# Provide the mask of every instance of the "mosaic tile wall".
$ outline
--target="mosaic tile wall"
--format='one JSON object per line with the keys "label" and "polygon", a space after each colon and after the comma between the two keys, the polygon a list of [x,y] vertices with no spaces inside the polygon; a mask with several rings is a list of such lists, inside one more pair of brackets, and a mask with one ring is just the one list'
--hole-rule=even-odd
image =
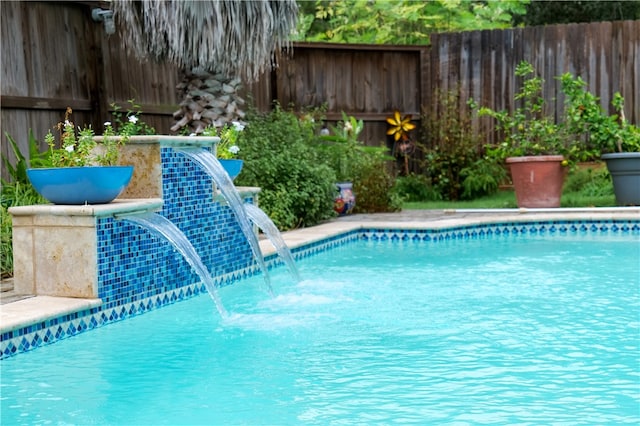
{"label": "mosaic tile wall", "polygon": [[[90,329],[206,292],[199,279],[188,263],[167,241],[128,221],[109,218],[97,218],[98,250],[98,296],[103,302],[101,307],[47,321],[0,336],[0,358],[30,349]],[[163,210],[157,213],[167,218],[183,232],[201,258],[217,285],[227,285],[237,279],[259,273],[251,249],[229,207],[221,204],[215,193],[211,178],[195,163],[170,148],[161,148],[163,200]],[[253,197],[246,197],[243,202],[253,202]]]}
{"label": "mosaic tile wall", "polygon": [[[192,245],[213,277],[223,276],[231,272],[250,268],[254,263],[250,246],[233,216],[231,209],[215,201],[214,187],[210,178],[197,164],[170,148],[161,148],[163,198],[164,204],[160,214],[168,219],[181,230]],[[176,290],[200,281],[188,263],[167,241],[132,223],[111,218],[99,219],[98,230],[99,265],[98,269],[99,295],[106,309],[135,302]],[[244,202],[253,202],[250,198]]]}
{"label": "mosaic tile wall", "polygon": [[[131,284],[112,285],[112,293],[104,295],[112,301],[118,299],[124,303],[104,306],[46,321],[24,329],[2,335],[0,341],[0,359],[113,322],[118,321],[206,292],[205,288],[192,276],[192,283],[184,285],[167,284],[168,276],[158,264],[170,263],[175,255],[144,236],[144,232],[136,230],[123,223],[104,223],[104,229],[112,226],[118,236],[114,236],[114,245],[119,244],[122,250],[109,253],[111,258],[137,259],[130,265],[139,265],[135,273],[128,271],[124,274],[139,274],[149,280],[148,285],[138,288]],[[586,236],[627,235],[640,240],[640,220],[595,220],[591,221],[553,221],[522,223],[504,223],[456,227],[447,229],[431,230],[363,229],[328,238],[292,250],[295,259],[299,260],[359,240],[433,244],[453,240],[471,240],[487,238],[514,238],[535,235],[552,235],[556,238],[567,236]],[[247,267],[246,262],[244,267],[216,276],[216,283],[222,285],[228,284],[235,280],[256,273],[255,267]],[[127,243],[120,243],[120,238],[137,241],[141,248],[141,254],[131,255]],[[265,258],[270,269],[280,262],[275,254]],[[172,272],[189,276],[188,272],[180,267]],[[104,275],[106,281],[109,267],[105,266]],[[209,227],[209,219],[201,218]],[[141,263],[138,258],[146,259]],[[240,252],[247,251],[241,247]]]}

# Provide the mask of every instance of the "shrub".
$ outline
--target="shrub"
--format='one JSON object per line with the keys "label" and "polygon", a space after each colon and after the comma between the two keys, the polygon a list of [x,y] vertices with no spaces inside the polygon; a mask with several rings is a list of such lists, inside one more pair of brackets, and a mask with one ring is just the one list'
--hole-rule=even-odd
{"label": "shrub", "polygon": [[353,211],[364,213],[398,211],[401,206],[400,200],[391,192],[394,185],[394,176],[388,171],[385,162],[394,158],[387,154],[389,148],[383,147],[367,146],[357,139],[364,127],[363,121],[347,115],[342,113],[343,120],[333,127],[330,135],[321,136],[317,147],[322,156],[335,172],[338,181],[347,181],[353,183],[353,190],[356,196],[356,205]]}
{"label": "shrub", "polygon": [[461,170],[459,175],[463,178],[462,185],[463,191],[460,198],[468,200],[478,198],[495,193],[499,188],[500,184],[508,179],[508,174],[506,170],[502,165],[497,163],[494,159],[488,158],[481,158]]}
{"label": "shrub", "polygon": [[577,169],[569,174],[564,185],[563,191],[577,193],[584,196],[610,196],[614,194],[612,181],[610,175],[605,167],[593,169],[591,168]]}
{"label": "shrub", "polygon": [[382,151],[377,154],[371,152],[362,156],[355,173],[355,177],[353,183],[353,189],[356,195],[356,204],[354,211],[358,213],[367,213],[399,211],[401,208],[402,200],[393,190],[395,179],[384,165],[386,156]]}
{"label": "shrub", "polygon": [[414,174],[413,173],[406,176],[401,176],[396,179],[393,190],[394,194],[404,202],[440,201],[442,198],[440,194],[432,188],[430,179],[426,175]]}
{"label": "shrub", "polygon": [[[442,200],[458,200],[478,191],[465,190],[464,180],[472,177],[472,172],[477,181],[489,181],[491,176],[475,176],[476,173],[484,173],[485,169],[478,166],[477,162],[482,158],[481,136],[473,130],[471,123],[471,115],[460,115],[460,90],[452,90],[444,93],[440,92],[436,94],[439,114],[433,116],[423,117],[423,123],[422,136],[420,145],[425,153],[424,162],[424,168],[431,180],[433,189],[439,194]],[[490,185],[482,184],[479,186],[489,189]],[[472,186],[470,181],[466,187]]]}
{"label": "shrub", "polygon": [[239,185],[256,186],[261,188],[260,198],[260,206],[280,230],[289,230],[297,227],[313,225],[333,217],[333,199],[335,192],[335,173],[320,156],[316,146],[315,137],[316,123],[310,120],[301,120],[293,113],[285,111],[277,104],[271,112],[262,114],[250,110],[246,118],[247,124],[240,136],[240,142],[243,149],[242,158],[245,162],[243,171],[235,182]]}

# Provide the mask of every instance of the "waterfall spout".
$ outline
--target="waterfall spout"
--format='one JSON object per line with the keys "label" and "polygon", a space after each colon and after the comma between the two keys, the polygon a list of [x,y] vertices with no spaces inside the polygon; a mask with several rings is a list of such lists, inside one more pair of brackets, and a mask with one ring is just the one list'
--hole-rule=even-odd
{"label": "waterfall spout", "polygon": [[264,232],[289,270],[296,282],[300,282],[301,278],[298,270],[296,266],[292,255],[288,247],[284,241],[281,234],[273,222],[263,210],[252,204],[244,204],[245,210],[250,220]]}
{"label": "waterfall spout", "polygon": [[125,220],[146,229],[156,236],[163,238],[167,241],[181,254],[194,270],[202,281],[214,302],[219,313],[223,318],[227,318],[228,314],[220,300],[214,283],[209,272],[193,246],[182,232],[170,221],[161,215],[154,213],[146,213],[138,215],[117,216],[117,220]]}
{"label": "waterfall spout", "polygon": [[189,148],[175,147],[176,151],[181,153],[196,162],[212,178],[227,201],[251,247],[253,253],[263,273],[266,287],[269,294],[273,297],[273,292],[268,271],[259,244],[258,240],[249,221],[241,198],[231,179],[215,156],[210,152],[201,148]]}

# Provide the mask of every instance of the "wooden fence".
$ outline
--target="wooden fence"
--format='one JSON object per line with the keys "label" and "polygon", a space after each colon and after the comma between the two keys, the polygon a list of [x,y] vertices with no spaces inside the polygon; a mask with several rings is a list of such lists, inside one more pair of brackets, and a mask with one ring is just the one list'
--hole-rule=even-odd
{"label": "wooden fence", "polygon": [[[2,73],[0,97],[2,134],[1,153],[13,159],[5,134],[9,134],[17,141],[23,152],[27,150],[29,129],[40,142],[48,130],[63,119],[66,107],[73,108],[72,121],[79,126],[90,125],[100,133],[114,106],[127,109],[131,98],[142,107],[143,120],[160,132],[169,133],[173,111],[177,110],[178,99],[175,88],[179,77],[179,70],[172,65],[141,62],[124,50],[117,34],[107,36],[102,23],[92,21],[91,10],[108,4],[96,2],[3,2],[0,12],[1,19]],[[3,168],[2,177],[7,177]]]}
{"label": "wooden fence", "polygon": [[[582,76],[607,106],[614,92],[620,91],[626,100],[626,115],[633,122],[640,123],[640,20],[440,34],[431,35],[431,46],[386,46],[295,43],[291,56],[280,56],[278,67],[246,87],[247,95],[259,110],[268,110],[274,101],[299,111],[325,105],[327,120],[333,123],[345,112],[365,121],[364,141],[372,146],[387,141],[385,119],[397,109],[419,121],[422,114],[432,116],[439,112],[434,93],[460,87],[460,113],[467,113],[466,100],[470,97],[496,109],[513,107],[513,94],[518,87],[512,71],[522,59],[531,62],[545,79],[545,95],[556,104],[562,103],[554,77],[568,71]],[[91,8],[108,6],[107,2],[77,2],[3,2],[0,10],[2,58],[1,98],[2,154],[14,159],[6,142],[5,132],[13,136],[25,152],[29,128],[40,141],[49,128],[61,120],[67,105],[74,109],[74,120],[77,125],[91,124],[99,133],[114,104],[127,109],[127,100],[134,99],[141,107],[144,121],[155,127],[158,133],[169,133],[178,101],[175,87],[179,79],[179,69],[169,64],[143,63],[130,55],[116,34],[107,37],[102,24],[91,20]],[[488,124],[476,125],[486,131]]]}

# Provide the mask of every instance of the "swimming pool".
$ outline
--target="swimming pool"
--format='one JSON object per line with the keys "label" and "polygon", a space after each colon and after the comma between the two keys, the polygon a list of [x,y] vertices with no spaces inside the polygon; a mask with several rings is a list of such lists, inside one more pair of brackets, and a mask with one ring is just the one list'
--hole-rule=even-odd
{"label": "swimming pool", "polygon": [[297,261],[304,281],[294,284],[284,269],[272,271],[276,297],[270,300],[261,289],[260,276],[220,289],[220,296],[232,317],[221,321],[210,299],[204,295],[2,361],[2,423],[139,424],[284,424],[460,423],[607,424],[638,423],[640,398],[638,366],[640,338],[640,250],[637,231],[603,231],[561,224],[532,227],[467,228],[445,233],[362,231],[355,237]]}

